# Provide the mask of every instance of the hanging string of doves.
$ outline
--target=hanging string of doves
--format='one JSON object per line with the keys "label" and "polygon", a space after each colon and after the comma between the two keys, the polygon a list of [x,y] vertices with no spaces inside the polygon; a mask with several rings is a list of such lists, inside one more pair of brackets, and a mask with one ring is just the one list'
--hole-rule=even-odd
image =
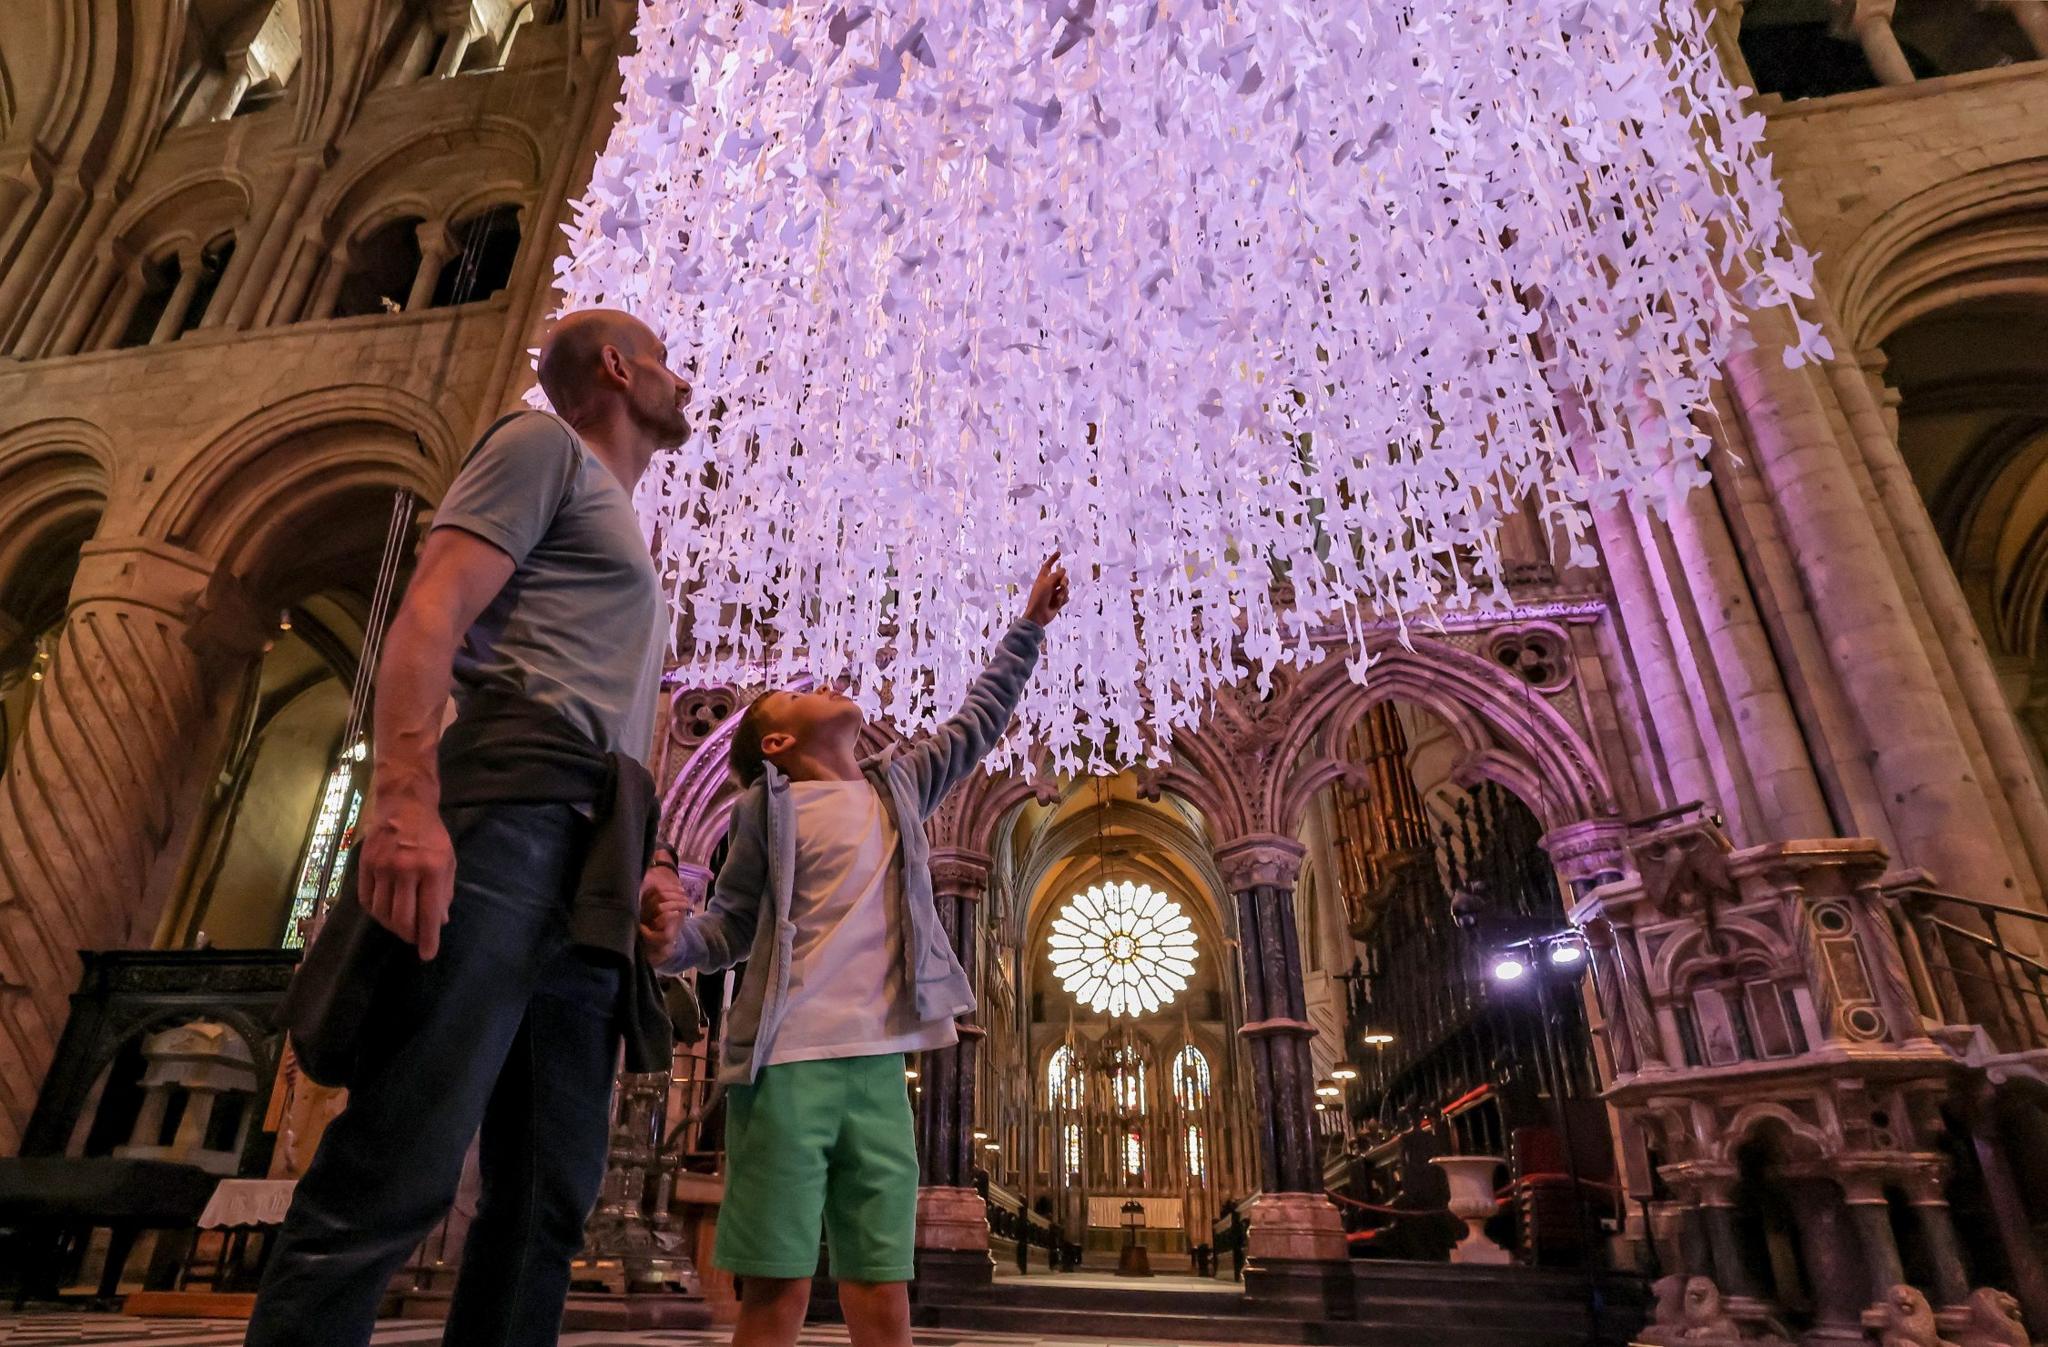
{"label": "hanging string of doves", "polygon": [[[869,711],[909,734],[955,706],[1045,555],[1059,548],[1075,578],[1073,611],[1053,634],[1007,749],[1073,771],[1159,760],[1224,685],[1320,658],[1334,636],[1363,680],[1366,635],[1505,600],[1498,527],[1527,501],[1580,565],[1591,561],[1589,505],[1661,505],[1701,481],[1710,380],[1744,336],[1745,312],[1809,294],[1810,259],[1786,234],[1761,127],[1715,60],[1697,0],[892,0],[853,7],[799,0],[644,0],[618,121],[557,263],[568,306],[617,305],[649,319],[696,382],[693,438],[650,472],[639,502],[670,580],[691,676],[750,683],[840,679]],[[1796,316],[1788,364],[1827,354],[1820,331]]]}

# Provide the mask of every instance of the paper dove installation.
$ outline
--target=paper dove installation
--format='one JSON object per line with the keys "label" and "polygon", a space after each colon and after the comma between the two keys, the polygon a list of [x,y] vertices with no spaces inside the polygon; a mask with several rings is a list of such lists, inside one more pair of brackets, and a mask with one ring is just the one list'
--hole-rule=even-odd
{"label": "paper dove installation", "polygon": [[[711,679],[849,677],[862,704],[908,732],[952,708],[1045,552],[1059,546],[1076,574],[1075,602],[1022,709],[1016,747],[1048,748],[1058,768],[1105,768],[1159,755],[1221,685],[1314,657],[1313,634],[1503,597],[1495,541],[1502,514],[1528,498],[1580,559],[1588,555],[1586,502],[1653,502],[1700,480],[1706,440],[1691,422],[1750,309],[1805,294],[1810,260],[1785,237],[1761,131],[1711,57],[1696,0],[904,0],[851,8],[805,0],[644,0],[618,122],[557,263],[569,305],[614,304],[645,316],[696,371],[696,434],[652,473],[640,500],[671,578],[691,657]],[[1822,347],[1804,321],[1793,361]]]}

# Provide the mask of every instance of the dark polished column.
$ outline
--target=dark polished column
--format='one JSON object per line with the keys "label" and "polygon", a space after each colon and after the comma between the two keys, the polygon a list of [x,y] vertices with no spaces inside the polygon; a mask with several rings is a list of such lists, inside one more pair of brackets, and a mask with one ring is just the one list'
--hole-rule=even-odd
{"label": "dark polished column", "polygon": [[1314,1122],[1314,1076],[1309,1044],[1315,1030],[1307,1020],[1294,895],[1304,850],[1293,839],[1263,834],[1233,841],[1217,849],[1217,860],[1236,907],[1244,1003],[1241,1030],[1250,1057],[1261,1193],[1251,1215],[1247,1292],[1292,1301],[1315,1299],[1332,1318],[1348,1316],[1348,1249],[1339,1213],[1325,1195]]}
{"label": "dark polished column", "polygon": [[[993,1273],[985,1203],[975,1187],[974,1094],[977,1055],[983,1031],[971,1014],[958,1022],[958,1044],[922,1054],[916,1099],[917,1139],[921,1170],[918,1215],[917,1252],[919,1282],[987,1286]],[[990,865],[987,854],[963,848],[935,848],[931,856],[934,897],[942,924],[971,985],[979,987],[980,906],[986,891]]]}

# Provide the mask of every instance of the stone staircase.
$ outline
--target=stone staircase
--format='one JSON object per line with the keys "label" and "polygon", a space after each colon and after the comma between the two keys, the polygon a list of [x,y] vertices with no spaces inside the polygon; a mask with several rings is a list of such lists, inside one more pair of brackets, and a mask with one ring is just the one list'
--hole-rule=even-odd
{"label": "stone staircase", "polygon": [[[1170,1283],[1105,1284],[1106,1279],[1042,1274],[1024,1278],[1006,1277],[984,1290],[925,1289],[912,1310],[918,1327],[1091,1339],[1268,1344],[1331,1344],[1335,1347],[1571,1347],[1625,1343],[1646,1318],[1647,1290],[1638,1279],[1518,1267],[1498,1268],[1362,1261],[1355,1263],[1351,1317],[1323,1317],[1299,1307],[1255,1303],[1230,1282],[1206,1284],[1178,1277]],[[1587,1300],[1598,1293],[1597,1330]]]}

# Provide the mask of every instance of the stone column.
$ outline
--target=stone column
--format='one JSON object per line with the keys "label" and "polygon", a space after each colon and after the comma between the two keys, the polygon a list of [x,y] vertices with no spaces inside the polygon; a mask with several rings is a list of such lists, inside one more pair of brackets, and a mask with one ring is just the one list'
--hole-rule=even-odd
{"label": "stone column", "polygon": [[1906,1281],[1903,1263],[1892,1228],[1889,1207],[1881,1174],[1852,1172],[1843,1176],[1842,1180],[1850,1227],[1863,1254],[1864,1269],[1868,1280],[1866,1291],[1869,1304],[1883,1303],[1891,1287]]}
{"label": "stone column", "polygon": [[[988,1286],[994,1272],[986,1207],[974,1184],[974,1089],[977,1054],[984,1031],[970,1016],[958,1023],[959,1041],[955,1046],[923,1053],[917,1123],[921,1171],[916,1248],[919,1281],[952,1285]],[[986,893],[991,860],[984,852],[944,846],[933,850],[931,861],[935,902],[953,949],[972,985],[978,985],[976,965],[979,946],[981,903]]]}
{"label": "stone column", "polygon": [[291,174],[273,205],[259,212],[237,248],[238,256],[245,247],[252,249],[247,273],[236,289],[230,304],[214,306],[221,328],[240,329],[251,326],[260,307],[271,293],[283,251],[299,227],[313,191],[328,166],[329,151],[309,150],[293,162]]}
{"label": "stone column", "polygon": [[1759,1303],[1767,1303],[1766,1293],[1744,1255],[1736,1230],[1733,1192],[1736,1179],[1732,1172],[1703,1175],[1698,1184],[1699,1208],[1711,1252],[1717,1283],[1727,1297]]}
{"label": "stone column", "polygon": [[1885,85],[1910,84],[1916,78],[1892,27],[1895,0],[1837,0],[1837,27],[1852,35],[1862,48],[1875,76]]}
{"label": "stone column", "polygon": [[1831,1181],[1810,1179],[1799,1182],[1789,1204],[1797,1227],[1814,1306],[1815,1322],[1809,1336],[1814,1341],[1862,1344],[1865,1340],[1860,1317],[1868,1302],[1865,1295],[1867,1280],[1854,1254],[1853,1241],[1839,1191]]}
{"label": "stone column", "polygon": [[1932,1267],[1937,1308],[1964,1306],[1971,1290],[1952,1213],[1945,1191],[1945,1166],[1929,1165],[1913,1172],[1908,1178],[1907,1193],[1921,1239]]}
{"label": "stone column", "polygon": [[205,656],[250,658],[259,650],[266,622],[216,579],[207,559],[149,539],[96,540],[84,546],[67,620],[31,716],[0,779],[0,1016],[0,1153],[16,1152],[42,1077],[50,1063],[80,971],[79,951],[127,946],[148,940],[157,920],[149,873],[173,834],[176,797],[215,708],[210,689],[223,686]]}
{"label": "stone column", "polygon": [[417,312],[430,308],[442,269],[454,253],[453,241],[446,221],[426,221],[417,226],[416,232],[421,252],[421,260],[404,307],[405,313]]}
{"label": "stone column", "polygon": [[1308,1022],[1293,896],[1305,852],[1297,841],[1266,833],[1238,839],[1219,847],[1216,854],[1225,884],[1235,898],[1244,1005],[1243,1035],[1252,1065],[1251,1090],[1260,1174],[1260,1195],[1251,1212],[1246,1283],[1252,1296],[1279,1299],[1324,1299],[1338,1288],[1330,1274],[1344,1272],[1343,1292],[1349,1293],[1348,1249],[1340,1216],[1325,1194],[1313,1112],[1314,1072],[1309,1047],[1315,1028]]}
{"label": "stone column", "polygon": [[322,276],[311,300],[301,312],[280,311],[279,318],[284,321],[316,321],[331,318],[339,299],[339,292],[347,276],[350,264],[350,252],[346,243],[338,243],[328,251]]}
{"label": "stone column", "polygon": [[1730,359],[1730,387],[1752,430],[1759,472],[1788,527],[1786,533],[1835,672],[1857,715],[1873,772],[1904,852],[1901,864],[1926,866],[1942,886],[1999,901],[2014,891],[2015,877],[2001,841],[1986,816],[1984,790],[1957,735],[1949,709],[1829,417],[1807,369],[1785,369],[1781,357],[1788,319],[1766,312],[1755,317],[1760,346]]}
{"label": "stone column", "polygon": [[179,254],[179,276],[169,301],[150,338],[150,345],[161,344],[175,339],[182,329],[185,317],[192,304],[201,278],[202,262],[199,250],[196,246],[182,249]]}

